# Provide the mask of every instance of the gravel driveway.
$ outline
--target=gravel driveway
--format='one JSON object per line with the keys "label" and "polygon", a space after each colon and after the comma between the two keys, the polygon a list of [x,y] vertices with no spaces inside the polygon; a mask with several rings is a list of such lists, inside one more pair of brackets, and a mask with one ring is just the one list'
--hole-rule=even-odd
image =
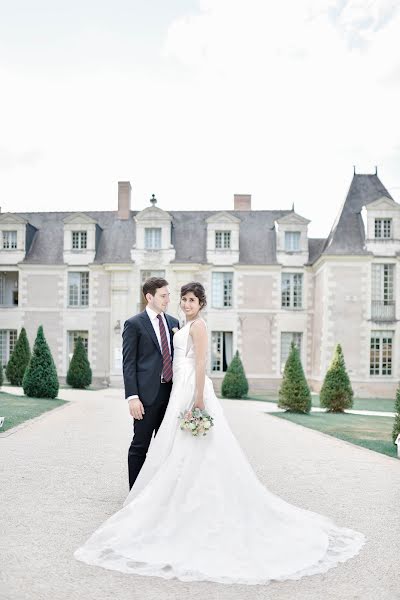
{"label": "gravel driveway", "polygon": [[223,401],[224,409],[232,427],[260,479],[272,491],[292,503],[329,516],[338,524],[362,531],[367,537],[367,543],[358,556],[324,574],[265,586],[247,586],[204,583],[184,583],[123,574],[85,565],[73,559],[73,552],[101,522],[120,508],[128,491],[126,457],[131,435],[131,423],[121,390],[111,389],[96,392],[61,390],[60,396],[72,402],[0,436],[1,496],[0,542],[1,600],[273,600],[400,600],[399,574],[400,570],[400,461],[347,443],[266,414],[263,403],[244,401]]}

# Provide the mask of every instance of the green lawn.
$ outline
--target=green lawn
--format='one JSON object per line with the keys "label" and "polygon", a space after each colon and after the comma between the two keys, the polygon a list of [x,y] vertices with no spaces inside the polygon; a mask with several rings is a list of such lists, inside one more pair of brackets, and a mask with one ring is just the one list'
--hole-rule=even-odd
{"label": "green lawn", "polygon": [[397,448],[392,442],[392,431],[394,418],[390,417],[347,414],[317,413],[311,413],[308,415],[282,412],[278,413],[269,413],[276,417],[285,419],[297,424],[325,433],[338,438],[369,449],[378,452],[395,457],[397,456]]}
{"label": "green lawn", "polygon": [[[352,407],[355,410],[366,410],[388,412],[395,412],[395,399],[373,398],[355,398]],[[252,400],[256,400],[268,402],[278,402],[278,394],[271,392],[264,392],[251,393],[251,391],[247,399]],[[320,407],[319,395],[312,394],[312,407]]]}
{"label": "green lawn", "polygon": [[0,416],[5,418],[3,426],[0,430],[0,433],[22,423],[56,407],[66,403],[66,401],[59,399],[44,399],[32,398],[5,393],[0,391]]}

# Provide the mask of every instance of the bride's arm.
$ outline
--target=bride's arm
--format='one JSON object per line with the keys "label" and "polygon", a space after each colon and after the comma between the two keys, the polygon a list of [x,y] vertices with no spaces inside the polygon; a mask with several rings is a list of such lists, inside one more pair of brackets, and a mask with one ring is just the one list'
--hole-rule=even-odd
{"label": "bride's arm", "polygon": [[206,327],[204,321],[198,319],[190,328],[190,335],[192,336],[195,355],[195,372],[196,384],[194,408],[198,408],[202,410],[205,408],[203,396],[204,392],[205,378],[206,366],[207,348],[208,344]]}

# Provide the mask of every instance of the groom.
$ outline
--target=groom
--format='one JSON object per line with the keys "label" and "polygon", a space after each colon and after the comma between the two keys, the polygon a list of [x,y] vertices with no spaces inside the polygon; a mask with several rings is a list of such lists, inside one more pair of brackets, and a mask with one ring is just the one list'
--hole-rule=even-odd
{"label": "groom", "polygon": [[144,311],[128,319],[124,324],[123,337],[123,372],[125,388],[125,396],[128,402],[130,414],[133,418],[134,436],[128,452],[129,486],[132,487],[144,463],[153,433],[156,434],[164,417],[172,387],[172,361],[173,357],[172,328],[180,328],[177,319],[165,314],[169,301],[168,281],[161,278],[153,277],[146,280],[142,289],[147,305]]}

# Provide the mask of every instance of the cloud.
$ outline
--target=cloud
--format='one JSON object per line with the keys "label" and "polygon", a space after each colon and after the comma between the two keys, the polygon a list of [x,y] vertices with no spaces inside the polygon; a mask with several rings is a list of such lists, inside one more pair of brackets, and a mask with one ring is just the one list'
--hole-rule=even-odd
{"label": "cloud", "polygon": [[40,150],[34,149],[18,152],[8,150],[5,148],[0,148],[0,170],[6,170],[29,167],[29,168],[36,167],[42,158],[42,154]]}

